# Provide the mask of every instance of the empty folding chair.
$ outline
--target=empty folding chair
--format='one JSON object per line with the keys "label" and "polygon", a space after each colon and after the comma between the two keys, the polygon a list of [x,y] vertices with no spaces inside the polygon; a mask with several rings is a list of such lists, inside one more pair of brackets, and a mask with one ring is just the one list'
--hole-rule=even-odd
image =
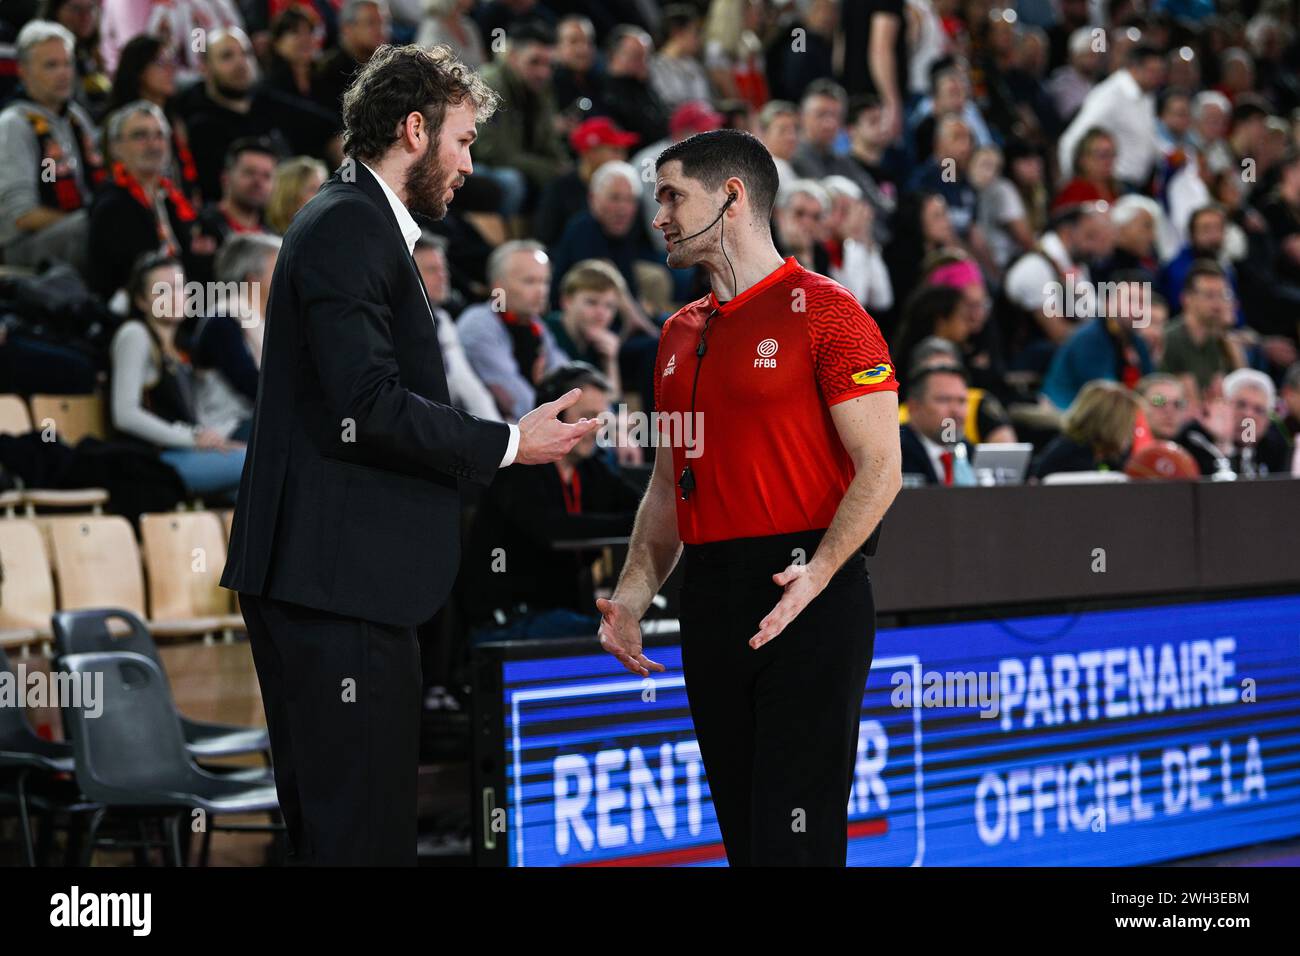
{"label": "empty folding chair", "polygon": [[[132,652],[147,657],[156,663],[162,672],[163,666],[156,645],[144,623],[136,616],[122,609],[90,609],[78,611],[61,611],[53,616],[53,628],[55,644],[60,656],[96,652]],[[269,738],[265,729],[199,721],[176,712],[188,750],[195,759],[206,759],[254,753],[269,755]]]}
{"label": "empty folding chair", "polygon": [[144,655],[127,652],[70,654],[59,661],[62,667],[76,677],[103,675],[97,716],[90,716],[84,707],[65,707],[64,719],[72,737],[76,778],[84,795],[103,805],[91,814],[82,865],[89,865],[105,817],[116,811],[156,811],[165,819],[173,865],[183,865],[179,827],[194,808],[206,813],[204,859],[212,830],[273,832],[284,829],[279,825],[225,825],[215,822],[219,816],[279,811],[274,783],[248,781],[210,773],[197,766],[190,757],[165,677],[157,663]]}
{"label": "empty folding chair", "polygon": [[54,437],[70,446],[75,446],[83,438],[89,436],[104,439],[107,434],[103,402],[98,395],[38,395],[31,396],[30,403],[32,426],[35,430],[43,431],[52,426]]}
{"label": "empty folding chair", "polygon": [[[66,742],[44,740],[33,731],[21,707],[0,707],[0,776],[7,780],[12,776],[12,798],[17,804],[25,863],[29,866],[37,865],[31,829],[31,810],[48,809],[48,805],[42,797],[31,793],[31,782],[35,777],[69,773],[73,770],[72,747]],[[4,650],[0,648],[0,674],[14,674]],[[3,785],[0,794],[9,788]]]}
{"label": "empty folding chair", "polygon": [[233,592],[219,586],[226,555],[226,543],[219,516],[208,511],[149,514],[141,516],[140,527],[142,549],[149,588],[150,617],[155,621],[206,618],[217,618],[226,632],[246,629],[242,616],[233,613]]}
{"label": "empty folding chair", "polygon": [[23,519],[0,520],[0,630],[31,630],[38,639],[50,638],[49,621],[55,610],[54,587],[46,551],[40,530],[34,521]]}
{"label": "empty folding chair", "polygon": [[[53,561],[60,597],[60,607],[65,610],[112,607],[125,609],[140,618],[145,618],[145,591],[138,545],[130,524],[121,516],[86,516],[51,520],[47,525],[53,553]],[[165,637],[209,634],[221,631],[225,625],[220,617],[187,617],[174,620],[149,620],[151,633]]]}
{"label": "empty folding chair", "polygon": [[0,434],[21,435],[26,434],[32,430],[32,423],[27,404],[20,396],[12,394],[2,394],[0,398]]}

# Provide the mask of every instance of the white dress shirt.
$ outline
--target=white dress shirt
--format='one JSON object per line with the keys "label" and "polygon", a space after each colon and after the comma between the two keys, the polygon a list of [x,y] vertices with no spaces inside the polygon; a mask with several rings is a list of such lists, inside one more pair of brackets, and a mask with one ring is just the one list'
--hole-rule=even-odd
{"label": "white dress shirt", "polygon": [[1095,126],[1105,129],[1114,137],[1117,154],[1114,165],[1114,175],[1120,180],[1137,185],[1144,185],[1159,154],[1154,94],[1143,92],[1130,71],[1126,68],[1117,70],[1090,91],[1079,111],[1059,140],[1059,160],[1063,182],[1073,175],[1072,164],[1075,147],[1086,131]]}
{"label": "white dress shirt", "polygon": [[[393,211],[403,238],[408,248],[408,253],[413,255],[414,248],[422,231],[408,210],[381,176],[365,163],[361,163],[377,180]],[[509,435],[507,448],[500,467],[506,467],[513,463],[516,456],[519,442],[519,426],[508,423]],[[437,320],[430,305],[430,316],[437,329]]]}

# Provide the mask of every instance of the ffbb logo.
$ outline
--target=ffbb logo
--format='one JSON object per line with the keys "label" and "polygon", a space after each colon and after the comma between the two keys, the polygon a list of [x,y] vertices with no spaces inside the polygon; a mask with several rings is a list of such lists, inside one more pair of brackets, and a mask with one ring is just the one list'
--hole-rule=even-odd
{"label": "ffbb logo", "polygon": [[776,368],[776,360],[774,356],[778,349],[778,344],[776,340],[772,338],[768,338],[761,341],[757,347],[757,352],[759,357],[754,360],[754,368]]}

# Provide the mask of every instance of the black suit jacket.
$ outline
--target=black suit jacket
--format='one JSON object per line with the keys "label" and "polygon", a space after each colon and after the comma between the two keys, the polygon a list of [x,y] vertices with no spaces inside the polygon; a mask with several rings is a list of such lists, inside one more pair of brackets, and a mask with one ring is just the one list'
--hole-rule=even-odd
{"label": "black suit jacket", "polygon": [[[942,484],[942,476],[936,473],[929,455],[917,434],[908,424],[901,424],[900,429],[902,474],[919,474],[924,476],[927,484]],[[962,444],[966,446],[968,460],[973,460],[973,447],[967,439],[962,439]]]}
{"label": "black suit jacket", "polygon": [[358,163],[351,183],[337,173],[295,217],[284,239],[273,276],[258,396],[222,584],[228,588],[379,623],[408,627],[430,619],[443,602],[455,580],[460,551],[461,481],[489,484],[506,450],[509,431],[505,424],[480,420],[452,407],[435,326],[418,272],[378,181]]}

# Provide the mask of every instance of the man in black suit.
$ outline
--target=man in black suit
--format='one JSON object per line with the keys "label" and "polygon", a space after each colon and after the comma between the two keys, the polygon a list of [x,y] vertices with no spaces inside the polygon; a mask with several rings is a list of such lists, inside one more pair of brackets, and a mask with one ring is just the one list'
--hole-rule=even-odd
{"label": "man in black suit", "polygon": [[[956,365],[931,367],[913,371],[909,384],[907,401],[908,422],[899,426],[903,473],[923,476],[926,484],[951,485],[973,483],[973,476],[968,467],[974,448],[963,436],[968,410],[968,390],[964,371]],[[955,449],[960,444],[967,466],[961,465]]]}
{"label": "man in black suit", "polygon": [[343,103],[347,162],[295,218],[283,244],[273,277],[257,405],[222,584],[239,592],[264,700],[280,800],[296,861],[320,864],[415,864],[420,665],[415,626],[431,618],[449,593],[459,565],[461,483],[487,485],[500,467],[556,461],[601,424],[596,420],[565,424],[556,417],[580,397],[578,388],[522,417],[517,427],[478,419],[451,406],[436,328],[411,249],[420,233],[411,212],[440,218],[472,165],[469,151],[477,126],[496,106],[494,94],[444,46],[425,51],[412,47],[382,47],[360,72]]}

